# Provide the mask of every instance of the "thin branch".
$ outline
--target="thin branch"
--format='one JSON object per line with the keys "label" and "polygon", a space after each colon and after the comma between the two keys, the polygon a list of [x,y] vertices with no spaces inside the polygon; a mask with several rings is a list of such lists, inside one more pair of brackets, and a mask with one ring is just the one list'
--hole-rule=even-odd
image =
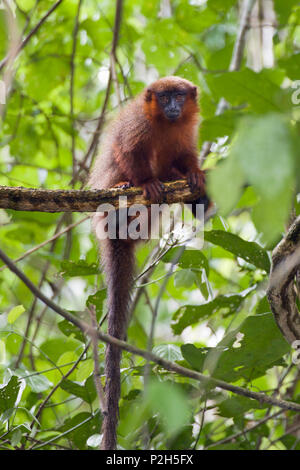
{"label": "thin branch", "polygon": [[[92,160],[97,151],[99,139],[104,122],[105,115],[108,104],[113,80],[114,80],[114,72],[113,68],[117,62],[116,49],[118,45],[122,14],[123,4],[123,0],[117,0],[116,5],[115,18],[113,32],[113,39],[110,54],[110,61],[109,76],[104,100],[102,108],[93,137],[82,161],[78,163],[79,167],[77,171],[73,176],[71,183],[72,184],[78,179],[80,174],[81,170],[86,168],[86,166],[91,166]],[[118,88],[116,85],[116,93],[118,93]],[[91,162],[87,165],[90,158],[91,158]],[[118,99],[120,103],[120,98],[118,94]]]}
{"label": "thin branch", "polygon": [[[90,218],[90,216],[88,216],[76,222],[69,225],[62,230],[56,233],[50,238],[39,244],[28,250],[13,261],[15,263],[16,263],[24,259],[48,244],[52,242],[77,226]],[[1,267],[0,268],[0,272],[6,269],[8,267],[5,265]]]}
{"label": "thin branch", "polygon": [[242,61],[245,42],[246,33],[249,27],[249,18],[252,10],[256,1],[257,0],[244,0],[241,10],[241,18],[238,32],[237,37],[235,42],[232,56],[229,68],[229,71],[235,71],[239,70]]}
{"label": "thin branch", "polygon": [[275,418],[282,414],[283,410],[282,409],[269,416],[269,414],[254,424],[254,425],[242,430],[223,439],[215,442],[205,447],[205,449],[214,448],[212,447],[223,445],[228,443],[234,441],[240,437],[244,436],[247,433],[249,433],[263,424],[264,424],[270,420]]}
{"label": "thin branch", "polygon": [[101,381],[101,376],[100,372],[98,344],[97,331],[98,326],[95,311],[95,306],[90,306],[89,310],[91,318],[91,322],[94,329],[94,334],[90,335],[92,344],[93,359],[94,365],[94,370],[93,374],[94,382],[96,390],[98,397],[100,408],[103,415],[107,414],[107,410],[105,393]]}
{"label": "thin branch", "polygon": [[70,113],[72,130],[71,137],[71,145],[72,161],[73,165],[72,169],[73,173],[72,173],[74,178],[76,168],[75,142],[74,116],[74,91],[75,69],[75,60],[77,44],[77,40],[79,25],[79,21],[80,11],[82,3],[82,0],[79,0],[77,10],[73,32],[73,40],[71,58],[70,89]]}
{"label": "thin branch", "polygon": [[33,426],[38,419],[39,419],[42,412],[48,402],[55,392],[60,386],[63,381],[75,370],[82,359],[86,353],[89,347],[89,344],[87,344],[82,352],[78,358],[73,365],[66,374],[63,375],[59,381],[55,386],[49,393],[47,396],[40,405],[34,419],[32,421],[29,428],[33,428]]}
{"label": "thin branch", "polygon": [[148,361],[154,362],[170,372],[174,372],[178,374],[195,380],[207,387],[216,387],[244,396],[257,400],[261,403],[266,403],[272,406],[277,406],[283,409],[300,412],[300,404],[279,399],[274,398],[261,392],[255,392],[205,375],[194,370],[188,369],[173,362],[164,359],[148,351],[140,349],[112,336],[99,331],[95,332],[95,328],[66,311],[45,296],[14,264],[10,258],[0,249],[0,258],[8,265],[9,269],[17,275],[24,283],[40,300],[48,305],[54,311],[77,327],[85,334],[90,335],[97,334],[98,340],[115,345],[135,355],[141,356]]}
{"label": "thin branch", "polygon": [[[48,18],[56,9],[62,2],[64,0],[58,0],[49,10],[23,40],[17,49],[15,53],[15,58],[27,44],[30,40],[37,32],[42,25]],[[0,63],[0,72],[9,60],[9,56],[6,56]]]}

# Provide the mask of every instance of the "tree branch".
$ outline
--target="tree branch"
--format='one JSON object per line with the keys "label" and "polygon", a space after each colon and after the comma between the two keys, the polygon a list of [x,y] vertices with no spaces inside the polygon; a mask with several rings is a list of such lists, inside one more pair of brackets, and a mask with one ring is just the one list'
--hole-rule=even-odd
{"label": "tree branch", "polygon": [[[119,208],[119,197],[127,196],[127,202],[123,207],[135,204],[151,205],[150,201],[143,197],[141,188],[132,188],[126,189],[118,188],[114,188],[102,190],[58,190],[36,189],[21,187],[14,187],[0,186],[0,208],[22,211],[55,212],[96,212],[100,204],[110,204],[116,208]],[[188,202],[196,199],[201,195],[199,190],[191,192],[189,185],[183,179],[175,182],[164,183],[165,188],[163,192],[161,203],[165,203],[170,204],[178,202]]]}
{"label": "tree branch", "polygon": [[257,392],[237,386],[231,384],[205,375],[196,371],[186,368],[175,363],[164,359],[156,355],[149,351],[143,350],[136,347],[105,333],[101,332],[69,312],[63,309],[48,298],[17,268],[9,257],[0,249],[0,257],[7,265],[10,270],[15,273],[34,294],[37,297],[43,302],[47,304],[51,309],[76,326],[85,334],[90,336],[97,335],[98,340],[115,345],[131,353],[142,357],[147,360],[155,363],[167,370],[195,380],[208,387],[216,387],[244,396],[257,400],[261,403],[266,403],[273,406],[277,406],[283,409],[300,412],[300,404],[279,399],[274,398],[261,392]]}

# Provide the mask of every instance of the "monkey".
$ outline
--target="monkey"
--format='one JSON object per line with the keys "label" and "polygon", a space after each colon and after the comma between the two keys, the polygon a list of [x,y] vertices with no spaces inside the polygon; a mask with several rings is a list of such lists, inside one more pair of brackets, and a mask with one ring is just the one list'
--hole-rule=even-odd
{"label": "monkey", "polygon": [[[199,118],[199,111],[197,101],[197,87],[191,82],[177,76],[169,76],[155,81],[133,100],[127,104],[109,126],[101,153],[97,158],[90,175],[89,186],[94,189],[104,189],[112,187],[125,187],[136,186],[142,188],[144,197],[154,203],[159,202],[163,189],[163,182],[185,177],[192,189],[201,188],[201,198],[193,203],[193,214],[196,202],[203,203],[206,211],[209,204],[205,191],[205,174],[199,167],[197,155],[197,138]],[[124,339],[127,331],[127,319],[131,296],[135,266],[135,254],[136,240],[124,239],[99,239],[102,266],[106,276],[108,316],[108,333],[119,339]],[[107,408],[103,421],[102,430],[103,436],[101,445],[103,450],[112,450],[116,448],[117,440],[118,408],[120,393],[120,371],[121,349],[108,343],[106,349],[105,371],[106,379],[105,391]],[[97,226],[102,220],[95,214],[93,221],[93,229],[97,235]]]}

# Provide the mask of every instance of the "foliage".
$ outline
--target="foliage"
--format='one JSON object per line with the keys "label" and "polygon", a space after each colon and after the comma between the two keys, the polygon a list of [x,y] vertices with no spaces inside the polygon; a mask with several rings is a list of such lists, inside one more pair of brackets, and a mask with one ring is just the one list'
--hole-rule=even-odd
{"label": "foliage", "polygon": [[[164,286],[176,246],[165,246],[141,293],[129,326],[127,342],[147,350],[153,312],[156,308],[153,352],[164,358],[254,391],[258,390],[300,403],[300,393],[296,367],[291,360],[292,351],[277,328],[265,296],[272,250],[284,232],[292,207],[299,213],[300,160],[299,93],[300,29],[300,9],[298,0],[274,1],[276,20],[273,39],[274,66],[255,71],[252,66],[250,45],[239,70],[228,72],[238,26],[238,4],[237,0],[173,1],[171,16],[162,14],[159,0],[125,0],[117,53],[116,78],[110,89],[106,120],[114,115],[118,102],[118,89],[122,100],[127,100],[155,78],[169,74],[176,74],[194,81],[200,89],[201,126],[199,148],[207,141],[213,141],[212,151],[204,162],[208,172],[208,190],[218,209],[205,228],[203,250],[186,248]],[[106,98],[110,63],[109,56],[114,32],[115,2],[91,0],[81,3],[77,35],[75,27],[79,1],[63,0],[37,31],[15,59],[6,105],[0,105],[0,185],[53,188],[81,188],[87,176],[83,166],[74,181],[74,160],[84,160]],[[91,348],[87,348],[87,339],[78,329],[46,307],[5,267],[0,267],[0,314],[0,444],[2,449],[93,449],[99,446],[102,419],[93,378],[94,363]],[[292,412],[272,416],[278,410],[249,398],[218,390],[203,388],[193,380],[151,364],[145,382],[146,360],[125,352],[122,361],[122,392],[118,438],[120,447],[126,449],[206,449],[299,449],[299,439],[289,430],[297,420]],[[16,264],[47,296],[72,313],[89,321],[88,309],[95,304],[97,319],[105,324],[105,284],[98,265],[98,256],[89,221],[84,221],[52,242],[41,246]],[[12,259],[16,259],[69,225],[84,218],[82,214],[54,214],[0,210],[0,246]],[[54,4],[50,1],[17,0],[13,3],[19,29],[25,37]],[[0,60],[9,52],[8,28],[4,9],[0,9]],[[139,269],[141,273],[156,243],[152,241],[138,250]],[[220,98],[226,98],[229,107],[221,114],[216,114]],[[99,360],[103,383],[104,345],[99,343]],[[5,78],[5,66],[0,72],[0,80]],[[96,151],[86,161],[90,165]],[[237,435],[234,442],[228,438]]]}

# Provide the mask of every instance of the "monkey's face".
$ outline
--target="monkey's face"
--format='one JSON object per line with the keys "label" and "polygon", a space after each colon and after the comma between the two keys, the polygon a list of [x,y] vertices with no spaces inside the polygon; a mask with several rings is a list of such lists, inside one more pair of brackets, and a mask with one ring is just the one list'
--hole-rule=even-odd
{"label": "monkey's face", "polygon": [[182,111],[186,98],[187,92],[183,90],[179,90],[167,91],[157,92],[156,95],[158,103],[165,117],[170,121],[175,121],[179,119],[182,113]]}

